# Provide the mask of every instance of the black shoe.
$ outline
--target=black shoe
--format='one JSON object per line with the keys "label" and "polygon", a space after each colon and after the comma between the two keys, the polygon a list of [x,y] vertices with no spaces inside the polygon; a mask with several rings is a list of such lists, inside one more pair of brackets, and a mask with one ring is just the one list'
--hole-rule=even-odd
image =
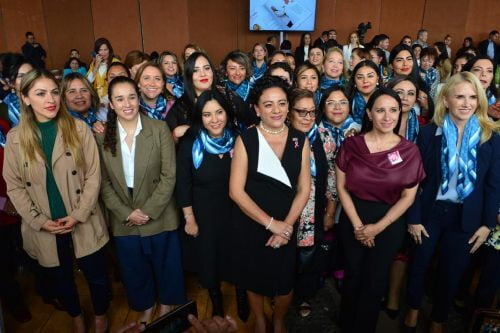
{"label": "black shoe", "polygon": [[242,289],[236,288],[236,292],[237,310],[239,318],[244,322],[248,321],[249,313],[249,305],[246,290]]}
{"label": "black shoe", "polygon": [[211,288],[213,289],[209,289],[209,294],[212,304],[212,317],[217,316],[224,317],[223,304],[223,300],[221,292],[219,288]]}
{"label": "black shoe", "polygon": [[399,309],[395,310],[391,309],[388,309],[387,306],[384,310],[388,317],[393,320],[397,319],[399,315],[400,311]]}

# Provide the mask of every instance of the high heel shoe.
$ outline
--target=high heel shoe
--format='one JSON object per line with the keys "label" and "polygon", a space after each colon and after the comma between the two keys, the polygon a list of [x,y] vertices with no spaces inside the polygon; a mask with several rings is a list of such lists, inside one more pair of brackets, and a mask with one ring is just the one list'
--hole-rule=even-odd
{"label": "high heel shoe", "polygon": [[212,317],[217,316],[224,317],[223,304],[222,294],[219,288],[214,288],[207,290],[209,291],[209,295],[212,303]]}
{"label": "high heel shoe", "polygon": [[238,288],[236,288],[236,292],[237,310],[239,318],[244,322],[248,321],[249,313],[249,305],[246,290]]}

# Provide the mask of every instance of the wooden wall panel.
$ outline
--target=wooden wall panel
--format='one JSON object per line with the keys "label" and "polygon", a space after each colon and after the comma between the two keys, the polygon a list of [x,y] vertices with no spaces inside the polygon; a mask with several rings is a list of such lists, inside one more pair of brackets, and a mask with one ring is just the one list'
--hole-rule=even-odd
{"label": "wooden wall panel", "polygon": [[[5,40],[6,48],[12,52],[21,52],[21,48],[25,41],[25,32],[32,31],[35,35],[36,40],[41,44],[48,53],[51,48],[47,38],[47,35],[43,12],[42,0],[20,1],[4,0],[0,0],[0,6],[2,10],[3,27],[5,34]],[[47,67],[51,67],[50,57],[46,62]]]}
{"label": "wooden wall panel", "polygon": [[91,55],[94,39],[93,24],[90,0],[44,0],[44,14],[47,27],[47,33],[50,44],[50,52],[48,52],[48,56],[51,60],[54,67],[62,68],[68,59],[70,50],[74,48],[79,50],[82,60],[88,64],[91,62]]}
{"label": "wooden wall panel", "polygon": [[0,5],[0,52],[6,52],[9,50],[7,46],[5,33],[6,31],[4,22],[3,18],[2,9]]}
{"label": "wooden wall panel", "polygon": [[364,22],[365,23],[370,21],[372,25],[372,29],[367,32],[365,39],[365,41],[370,41],[374,35],[379,33],[381,5],[382,0],[337,0],[336,2],[335,11],[332,22],[332,28],[335,28],[337,32],[337,41],[342,44],[346,44],[350,32],[355,31],[360,22]]}
{"label": "wooden wall panel", "polygon": [[[487,39],[490,31],[495,30],[500,30],[500,0],[469,0],[469,4],[467,12],[468,14],[467,20],[465,26],[465,33],[467,36],[471,36],[476,44],[480,41]],[[463,41],[463,38],[455,38],[452,45],[453,49],[458,49],[461,45]]]}
{"label": "wooden wall panel", "polygon": [[[98,0],[91,0],[93,22],[95,39],[102,37],[107,38],[112,44],[115,54],[119,55],[124,60],[127,53],[132,50],[138,49],[142,49],[142,42],[138,0],[108,0],[104,1]],[[89,46],[89,50],[92,51],[94,42]]]}
{"label": "wooden wall panel", "polygon": [[141,18],[144,43],[144,51],[150,53],[154,51],[160,52],[168,50],[180,55],[189,38],[188,11],[188,5],[186,1],[168,0],[147,1],[141,0]]}
{"label": "wooden wall panel", "polygon": [[[465,33],[465,24],[467,17],[469,0],[426,0],[425,10],[425,14],[422,27],[429,31],[429,38],[428,43],[431,44],[437,41],[443,41],[446,34],[450,34],[455,37],[456,40],[462,40]],[[474,13],[476,16],[478,13]],[[456,51],[457,47],[454,48]]]}
{"label": "wooden wall panel", "polygon": [[196,43],[203,47],[210,57],[214,64],[219,64],[227,52],[238,48],[237,38],[238,24],[237,11],[238,5],[238,1],[229,1],[219,0],[215,1],[197,0],[188,0],[189,33],[190,31],[189,42]]}
{"label": "wooden wall panel", "polygon": [[380,33],[384,33],[390,36],[390,44],[393,46],[399,43],[404,35],[408,35],[415,40],[417,31],[421,28],[424,12],[425,0],[415,0],[408,2],[402,2],[399,0],[382,0],[382,4],[380,20]]}

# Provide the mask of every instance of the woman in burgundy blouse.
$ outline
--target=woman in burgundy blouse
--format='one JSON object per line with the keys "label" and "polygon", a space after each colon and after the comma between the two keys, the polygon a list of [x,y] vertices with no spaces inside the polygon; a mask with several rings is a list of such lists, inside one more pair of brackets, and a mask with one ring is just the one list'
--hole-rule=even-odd
{"label": "woman in burgundy blouse", "polygon": [[414,200],[418,184],[425,176],[419,151],[415,145],[397,134],[401,123],[402,104],[398,95],[392,90],[381,88],[372,94],[367,104],[362,134],[345,140],[336,158],[337,189],[343,208],[340,220],[340,234],[346,257],[345,283],[342,297],[340,318],[343,332],[375,332],[380,304],[387,283],[389,268],[393,258],[403,242],[406,227],[402,216]]}

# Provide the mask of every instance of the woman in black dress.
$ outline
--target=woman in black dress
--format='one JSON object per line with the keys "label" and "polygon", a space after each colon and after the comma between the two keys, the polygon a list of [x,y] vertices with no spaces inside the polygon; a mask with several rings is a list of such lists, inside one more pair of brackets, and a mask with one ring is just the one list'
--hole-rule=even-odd
{"label": "woman in black dress", "polygon": [[188,271],[196,271],[203,288],[207,288],[213,305],[213,315],[223,316],[222,297],[220,289],[220,281],[228,279],[228,263],[227,256],[230,250],[228,242],[231,237],[230,228],[231,224],[230,220],[232,203],[229,197],[229,176],[232,152],[234,144],[233,116],[226,104],[224,97],[219,92],[210,90],[202,93],[199,97],[193,113],[193,125],[181,141],[177,157],[177,196],[179,204],[182,208],[186,223],[184,229],[187,236],[182,238],[184,266]]}
{"label": "woman in black dress", "polygon": [[264,313],[264,296],[275,297],[273,320],[274,332],[285,332],[284,318],[292,298],[296,242],[290,240],[295,238],[294,225],[308,200],[310,189],[310,153],[309,144],[303,133],[284,125],[288,110],[287,85],[282,79],[274,77],[264,77],[255,84],[252,102],[261,121],[259,125],[249,129],[236,140],[234,155],[231,167],[230,188],[230,196],[236,204],[233,219],[236,229],[236,238],[238,246],[237,279],[238,285],[247,289],[251,308],[255,316],[255,332],[266,332],[266,319]]}

